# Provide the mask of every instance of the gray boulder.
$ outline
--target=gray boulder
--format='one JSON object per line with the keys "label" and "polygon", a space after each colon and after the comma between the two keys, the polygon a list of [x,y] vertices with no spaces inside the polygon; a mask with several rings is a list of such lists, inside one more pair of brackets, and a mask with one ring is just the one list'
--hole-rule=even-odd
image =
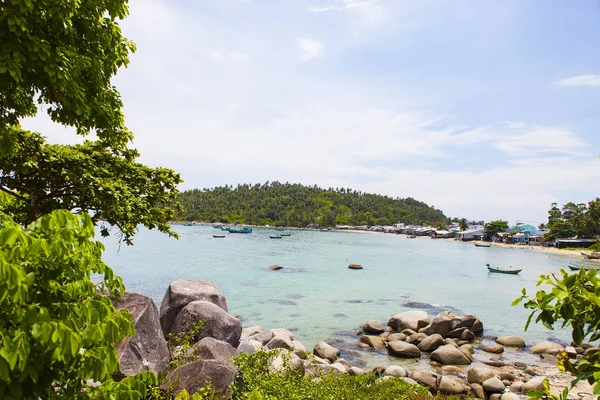
{"label": "gray boulder", "polygon": [[263,331],[251,336],[250,337],[251,340],[255,340],[259,342],[264,346],[265,345],[271,340],[272,340],[275,335],[274,334],[271,330],[267,330],[269,331]]}
{"label": "gray boulder", "polygon": [[368,372],[360,368],[352,366],[348,371],[349,375],[355,376],[360,375],[367,375],[368,373]]}
{"label": "gray boulder", "polygon": [[426,371],[413,371],[410,376],[410,378],[422,385],[426,386],[431,390],[435,392],[437,389],[438,375],[434,373]]}
{"label": "gray boulder", "polygon": [[242,335],[245,335],[249,337],[253,335],[255,335],[261,332],[262,332],[262,328],[260,326],[256,325],[257,326],[246,327],[248,328],[243,328],[242,333]]}
{"label": "gray boulder", "polygon": [[406,358],[420,358],[421,355],[418,347],[412,344],[400,341],[393,341],[388,343],[388,353],[393,356],[397,357]]}
{"label": "gray boulder", "polygon": [[379,349],[383,349],[385,348],[385,344],[383,340],[379,337],[377,336],[363,335],[365,336],[361,336],[360,341],[369,345],[369,346],[379,350]]}
{"label": "gray boulder", "polygon": [[384,370],[383,375],[384,376],[403,377],[407,377],[408,375],[407,371],[403,367],[396,365],[390,365]]}
{"label": "gray boulder", "polygon": [[502,394],[501,399],[502,400],[520,400],[520,398],[517,394],[510,392],[506,392]]}
{"label": "gray boulder", "polygon": [[479,367],[470,368],[467,372],[467,379],[469,383],[476,383],[481,384],[486,380],[491,378],[495,376],[494,371],[488,368]]}
{"label": "gray boulder", "polygon": [[523,393],[527,394],[528,391],[533,390],[538,390],[538,391],[543,389],[544,383],[548,379],[544,376],[537,376],[524,383],[522,390]]}
{"label": "gray boulder", "polygon": [[504,346],[509,347],[524,348],[525,346],[525,342],[523,338],[518,336],[501,336],[496,339],[496,342]]}
{"label": "gray boulder", "polygon": [[431,323],[424,327],[419,330],[419,332],[424,333],[428,335],[438,334],[445,338],[448,337],[449,332],[452,330],[452,319],[449,317],[435,317]]}
{"label": "gray boulder", "polygon": [[198,341],[205,337],[212,337],[218,340],[225,341],[234,346],[239,344],[242,329],[240,320],[230,315],[220,307],[210,302],[201,300],[191,302],[180,311],[175,320],[171,329],[173,333],[187,332],[196,323],[201,320],[205,321],[204,326],[200,330],[194,339]]}
{"label": "gray boulder", "polygon": [[391,317],[388,321],[388,325],[396,331],[400,332],[406,329],[410,329],[416,332],[421,328],[427,326],[431,321],[429,316],[426,312],[417,310],[413,310],[397,314]]}
{"label": "gray boulder", "polygon": [[414,334],[409,336],[406,341],[409,343],[416,345],[420,344],[420,343],[428,337],[426,334],[422,333],[416,333]]}
{"label": "gray boulder", "polygon": [[500,344],[487,344],[482,347],[482,350],[486,352],[497,354],[503,353],[504,351],[504,346],[503,346]]}
{"label": "gray boulder", "polygon": [[386,340],[389,342],[397,340],[404,341],[406,340],[407,335],[403,333],[393,333],[388,336],[387,336],[385,340]]}
{"label": "gray boulder", "polygon": [[418,348],[422,351],[427,352],[431,352],[433,351],[445,343],[444,338],[439,334],[434,334],[432,335],[427,337],[418,344]]}
{"label": "gray boulder", "polygon": [[269,363],[269,372],[286,372],[290,370],[295,371],[303,368],[303,360],[294,354],[289,352],[282,352],[274,357],[270,358]]}
{"label": "gray boulder", "polygon": [[164,390],[170,390],[174,397],[184,389],[189,393],[194,393],[204,386],[207,382],[211,382],[216,394],[220,398],[228,398],[232,395],[230,387],[235,381],[239,370],[236,366],[221,360],[199,360],[179,367],[172,371],[166,378],[161,387]]}
{"label": "gray boulder", "polygon": [[120,299],[113,302],[114,307],[119,310],[126,309],[131,313],[132,319],[136,332],[134,336],[127,337],[117,345],[118,357],[120,363],[118,376],[132,376],[145,371],[152,371],[159,375],[167,369],[170,355],[159,321],[158,311],[152,299],[137,293],[125,293]]}
{"label": "gray boulder", "polygon": [[194,349],[193,354],[199,356],[199,358],[204,360],[211,359],[226,361],[230,361],[241,352],[229,343],[215,339],[211,337],[205,337],[197,343],[196,349]]}
{"label": "gray boulder", "polygon": [[465,328],[470,330],[473,326],[478,320],[477,316],[471,315],[455,315],[450,317],[452,317],[452,330],[458,329],[461,328]]}
{"label": "gray boulder", "polygon": [[438,392],[449,395],[459,395],[468,392],[469,386],[461,379],[456,377],[450,376],[443,376],[439,379],[438,388]]}
{"label": "gray boulder", "polygon": [[491,377],[483,382],[482,385],[485,390],[490,393],[501,393],[504,391],[505,387],[504,383],[499,379],[495,377]]}
{"label": "gray boulder", "polygon": [[287,336],[282,334],[279,334],[275,336],[265,345],[266,349],[270,350],[279,348],[288,350],[292,350],[294,349],[294,345],[292,340]]}
{"label": "gray boulder", "polygon": [[474,384],[470,384],[471,389],[472,388],[474,395],[475,393],[476,398],[483,399],[487,399],[488,397],[483,388],[481,384],[477,383],[472,383]]}
{"label": "gray boulder", "polygon": [[564,350],[564,346],[560,344],[552,342],[547,341],[545,342],[537,343],[530,348],[529,352],[533,354],[546,354],[555,355],[559,352]]}
{"label": "gray boulder", "polygon": [[455,347],[451,345],[444,345],[435,350],[431,355],[431,360],[439,362],[440,364],[449,365],[467,365],[471,364],[471,360],[460,350]]}
{"label": "gray boulder", "polygon": [[172,282],[169,286],[162,301],[160,308],[160,323],[164,334],[166,335],[171,332],[172,326],[178,313],[188,304],[197,300],[202,300],[210,302],[221,308],[226,312],[228,311],[226,299],[224,295],[215,284],[209,281],[196,279],[181,279]]}
{"label": "gray boulder", "polygon": [[314,347],[313,354],[324,359],[326,359],[333,363],[338,357],[340,353],[339,349],[334,348],[325,342],[318,342]]}
{"label": "gray boulder", "polygon": [[370,320],[362,326],[362,330],[363,329],[365,333],[375,334],[379,334],[384,332],[384,328],[382,327],[381,323],[375,320]]}
{"label": "gray boulder", "polygon": [[449,375],[464,376],[464,370],[461,368],[456,366],[450,365],[445,365],[440,368],[440,372],[445,375]]}
{"label": "gray boulder", "polygon": [[517,393],[518,393],[522,392],[524,384],[524,382],[522,381],[516,380],[518,381],[513,382],[509,387],[510,392]]}

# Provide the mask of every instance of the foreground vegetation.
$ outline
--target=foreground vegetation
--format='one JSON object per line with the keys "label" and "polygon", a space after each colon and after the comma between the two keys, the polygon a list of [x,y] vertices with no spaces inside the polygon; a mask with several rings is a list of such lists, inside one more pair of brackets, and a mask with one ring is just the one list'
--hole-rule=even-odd
{"label": "foreground vegetation", "polygon": [[201,190],[197,189],[182,192],[179,199],[184,209],[176,216],[182,220],[207,222],[238,223],[261,225],[304,227],[310,224],[319,224],[323,226],[346,225],[391,225],[399,222],[419,224],[432,224],[436,221],[446,223],[448,219],[441,211],[411,198],[402,199],[361,192],[343,188],[335,188],[324,189],[296,184],[274,182],[265,184],[229,186]]}

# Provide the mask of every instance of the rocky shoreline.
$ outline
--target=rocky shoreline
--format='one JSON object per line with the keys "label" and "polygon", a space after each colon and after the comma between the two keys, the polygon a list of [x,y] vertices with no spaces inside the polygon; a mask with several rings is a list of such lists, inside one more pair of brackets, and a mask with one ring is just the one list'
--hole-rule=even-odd
{"label": "rocky shoreline", "polygon": [[[306,376],[317,377],[328,373],[358,375],[376,373],[384,379],[402,379],[425,386],[433,393],[473,396],[486,400],[526,398],[525,392],[532,389],[540,389],[547,380],[553,393],[557,393],[570,384],[573,377],[560,373],[554,365],[558,351],[565,351],[573,359],[581,358],[583,353],[598,350],[590,345],[574,347],[551,342],[537,343],[528,349],[523,338],[517,336],[485,337],[483,323],[474,315],[460,315],[446,311],[432,317],[425,311],[413,310],[394,315],[384,324],[375,320],[367,321],[355,334],[355,349],[336,348],[336,340],[318,342],[310,353],[303,344],[294,339],[293,333],[282,328],[264,330],[259,326],[242,327],[241,319],[229,313],[225,296],[213,282],[195,279],[181,279],[171,283],[163,299],[159,311],[151,299],[140,294],[127,293],[113,305],[117,308],[131,311],[137,334],[118,344],[121,376],[130,376],[143,371],[152,371],[158,374],[167,374],[163,386],[175,394],[185,389],[192,394],[210,380],[217,393],[227,396],[231,384],[244,384],[238,368],[229,362],[239,353],[273,352],[270,362],[272,373],[282,372],[286,367],[303,371]],[[199,321],[205,322],[192,339],[194,346],[186,350],[189,354],[189,362],[174,366],[172,361],[181,348],[167,344],[166,337],[187,332]],[[388,355],[389,365],[367,368],[361,357],[372,352]],[[591,398],[592,389],[587,383],[581,382],[571,392],[573,398]],[[423,363],[415,363],[412,368],[406,368],[405,360],[420,360],[428,363],[429,368],[418,368]],[[503,356],[509,352],[516,361],[510,361]]]}

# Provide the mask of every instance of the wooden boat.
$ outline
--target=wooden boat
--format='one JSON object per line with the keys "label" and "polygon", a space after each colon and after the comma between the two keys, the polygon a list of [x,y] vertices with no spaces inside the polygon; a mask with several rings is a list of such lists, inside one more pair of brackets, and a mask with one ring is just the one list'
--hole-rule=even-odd
{"label": "wooden boat", "polygon": [[241,229],[234,228],[230,228],[227,230],[231,233],[240,233],[245,234],[252,233],[252,228],[249,228],[245,227]]}
{"label": "wooden boat", "polygon": [[581,252],[582,255],[587,259],[600,259],[600,252],[590,252],[592,253],[585,252]]}
{"label": "wooden boat", "polygon": [[477,247],[491,247],[492,245],[492,243],[475,243],[473,244]]}
{"label": "wooden boat", "polygon": [[269,238],[272,239],[282,239],[282,236],[280,235],[270,235]]}
{"label": "wooden boat", "polygon": [[212,227],[215,229],[221,229],[222,227],[222,225],[216,225]]}
{"label": "wooden boat", "polygon": [[229,231],[231,228],[230,227],[222,226],[219,228],[224,231]]}
{"label": "wooden boat", "polygon": [[291,236],[291,233],[280,233],[280,236]]}
{"label": "wooden boat", "polygon": [[582,265],[581,266],[572,264],[568,264],[568,268],[573,271],[578,271],[582,268],[586,271],[594,270],[598,270],[598,268],[591,267],[587,267]]}
{"label": "wooden boat", "polygon": [[191,222],[187,223],[186,222],[185,226],[193,226],[193,223]]}
{"label": "wooden boat", "polygon": [[213,234],[213,236],[212,234],[213,238],[225,238],[226,236],[227,235],[223,235]]}
{"label": "wooden boat", "polygon": [[414,235],[407,235],[408,240],[409,239],[413,239],[417,237]]}
{"label": "wooden boat", "polygon": [[489,264],[486,264],[486,266],[489,272],[494,273],[498,273],[515,275],[519,274],[522,270],[523,269],[503,269],[491,267]]}

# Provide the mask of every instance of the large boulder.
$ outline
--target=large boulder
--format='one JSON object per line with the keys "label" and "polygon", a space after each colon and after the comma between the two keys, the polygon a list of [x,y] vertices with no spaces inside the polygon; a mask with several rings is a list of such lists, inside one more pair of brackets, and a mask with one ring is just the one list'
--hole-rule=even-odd
{"label": "large boulder", "polygon": [[470,368],[467,372],[467,379],[469,383],[476,383],[481,384],[486,380],[491,378],[495,376],[494,371],[488,368],[479,367]]}
{"label": "large boulder", "polygon": [[314,347],[313,354],[321,358],[328,360],[332,363],[336,361],[340,353],[339,349],[334,348],[325,342],[318,342]]}
{"label": "large boulder", "polygon": [[449,365],[467,365],[471,364],[471,360],[460,350],[453,346],[447,344],[436,349],[431,355],[431,360],[439,362],[440,364]]}
{"label": "large boulder", "polygon": [[448,337],[449,332],[452,330],[452,319],[449,317],[435,317],[431,323],[424,327],[419,330],[420,333],[424,333],[428,335],[438,334],[445,338]]}
{"label": "large boulder", "polygon": [[533,390],[539,390],[537,391],[543,390],[544,384],[544,383],[548,379],[544,376],[536,376],[528,381],[524,383],[524,384],[522,388],[522,392],[526,394],[528,391]]}
{"label": "large boulder", "polygon": [[529,352],[533,354],[548,354],[555,355],[559,352],[564,350],[564,346],[560,344],[552,342],[547,341],[545,342],[537,343],[530,348]]}
{"label": "large boulder", "polygon": [[418,347],[412,344],[400,341],[393,341],[388,343],[388,353],[393,356],[397,357],[406,358],[420,358],[421,355]]}
{"label": "large boulder", "polygon": [[406,329],[410,329],[416,332],[421,328],[427,326],[431,321],[429,315],[425,311],[413,310],[397,314],[391,317],[388,321],[388,325],[396,331],[400,332]]}
{"label": "large boulder", "polygon": [[267,344],[270,340],[272,340],[275,335],[274,334],[271,330],[266,330],[268,331],[263,331],[256,334],[250,336],[250,339],[253,340],[260,342],[263,346]]}
{"label": "large boulder", "polygon": [[271,339],[265,346],[266,349],[270,350],[279,348],[289,350],[293,350],[294,346],[293,342],[287,335],[279,334]]}
{"label": "large boulder", "polygon": [[171,332],[171,329],[177,315],[185,306],[193,301],[202,300],[210,302],[220,307],[226,312],[228,311],[226,299],[224,295],[215,284],[209,281],[196,279],[181,279],[172,282],[169,286],[162,301],[160,308],[160,324],[165,335]]}
{"label": "large boulder", "polygon": [[379,321],[375,320],[370,320],[362,326],[362,330],[363,329],[365,333],[374,334],[379,334],[384,332],[384,329]]}
{"label": "large boulder", "polygon": [[236,366],[221,360],[199,360],[179,367],[172,371],[166,378],[160,388],[168,390],[175,396],[185,389],[190,393],[194,393],[204,386],[207,382],[211,382],[216,395],[220,398],[228,398],[232,395],[230,387],[236,380],[239,370]]}
{"label": "large boulder", "polygon": [[435,392],[437,389],[438,375],[432,372],[426,371],[413,371],[410,376],[410,378],[422,385],[427,386],[430,390]]}
{"label": "large boulder", "polygon": [[482,383],[483,388],[487,391],[485,392],[494,393],[501,393],[505,390],[505,386],[501,380],[496,377],[492,377],[487,379]]}
{"label": "large boulder", "polygon": [[240,320],[230,315],[220,307],[210,302],[201,300],[191,302],[180,311],[175,320],[172,327],[172,333],[176,334],[189,331],[197,321],[205,320],[204,325],[193,340],[198,341],[205,337],[212,337],[218,340],[225,341],[236,347],[239,343],[242,329]]}
{"label": "large boulder", "polygon": [[197,345],[192,354],[199,356],[200,359],[213,359],[217,360],[230,361],[241,352],[240,351],[227,342],[221,341],[211,337],[205,337],[197,343]]}
{"label": "large boulder", "polygon": [[390,365],[384,370],[383,375],[384,376],[403,377],[407,377],[408,375],[407,371],[403,367],[396,365]]}
{"label": "large boulder", "polygon": [[378,350],[383,349],[385,349],[385,344],[383,340],[378,336],[364,335],[365,336],[361,336],[360,341],[362,343],[368,344],[369,346],[374,348]]}
{"label": "large boulder", "polygon": [[128,337],[116,345],[120,364],[118,376],[132,376],[145,371],[152,371],[159,375],[167,369],[170,355],[168,347],[160,325],[158,311],[152,299],[137,293],[125,293],[120,299],[113,301],[115,309],[126,309],[131,313],[132,319],[136,332],[134,336]]}
{"label": "large boulder", "polygon": [[439,380],[438,387],[438,392],[449,395],[458,395],[469,392],[469,386],[461,379],[457,377],[451,376],[441,376]]}
{"label": "large boulder", "polygon": [[433,351],[445,343],[444,338],[439,334],[434,334],[432,335],[427,337],[422,341],[418,344],[418,348],[422,351],[427,352],[431,352]]}
{"label": "large boulder", "polygon": [[497,343],[507,347],[525,348],[525,342],[523,338],[518,336],[501,336],[496,339]]}

